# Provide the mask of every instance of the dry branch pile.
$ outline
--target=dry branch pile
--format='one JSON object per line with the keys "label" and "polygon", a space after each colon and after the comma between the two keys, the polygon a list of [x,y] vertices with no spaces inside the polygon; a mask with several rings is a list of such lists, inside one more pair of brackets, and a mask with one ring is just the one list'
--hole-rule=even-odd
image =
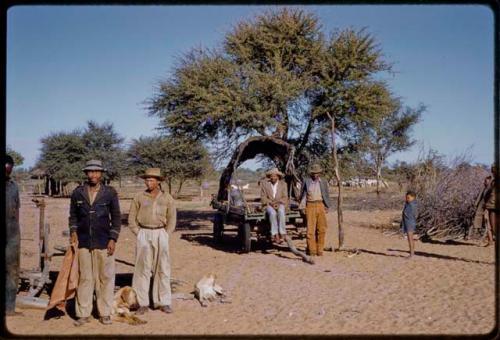
{"label": "dry branch pile", "polygon": [[489,174],[486,170],[478,166],[472,166],[461,156],[453,160],[450,166],[444,166],[439,169],[427,167],[417,173],[412,182],[412,187],[416,190],[418,199],[418,209],[417,230],[418,234],[436,238],[456,239],[464,236],[472,224],[475,211],[474,203],[482,188],[484,178]]}

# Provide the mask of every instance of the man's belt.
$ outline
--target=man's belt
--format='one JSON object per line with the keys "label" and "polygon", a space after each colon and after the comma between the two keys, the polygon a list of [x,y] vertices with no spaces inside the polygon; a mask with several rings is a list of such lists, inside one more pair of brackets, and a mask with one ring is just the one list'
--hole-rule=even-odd
{"label": "man's belt", "polygon": [[139,227],[141,228],[150,229],[161,229],[166,227],[163,226],[157,226],[141,225],[139,223]]}
{"label": "man's belt", "polygon": [[305,203],[323,203],[323,200],[315,200],[313,201],[308,201]]}

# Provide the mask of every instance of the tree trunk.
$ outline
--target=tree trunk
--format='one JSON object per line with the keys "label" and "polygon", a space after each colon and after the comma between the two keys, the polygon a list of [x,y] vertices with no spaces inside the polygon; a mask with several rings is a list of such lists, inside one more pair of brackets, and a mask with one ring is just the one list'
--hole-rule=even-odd
{"label": "tree trunk", "polygon": [[178,188],[176,192],[176,197],[178,197],[181,191],[183,184],[185,181],[186,180],[182,179],[180,181],[179,179],[179,184]]}
{"label": "tree trunk", "polygon": [[380,189],[381,171],[381,167],[379,163],[377,161],[376,168],[376,192],[378,197],[380,194]]}
{"label": "tree trunk", "polygon": [[337,153],[337,149],[335,132],[336,128],[335,123],[335,116],[333,116],[328,113],[328,116],[331,122],[331,129],[332,149],[332,153],[334,165],[334,173],[337,184],[338,191],[337,206],[338,228],[339,246],[339,250],[342,249],[344,243],[343,220],[342,203],[343,205],[342,189],[340,172],[339,171],[339,167]]}
{"label": "tree trunk", "polygon": [[168,190],[170,195],[172,194],[172,181],[170,177],[167,182],[168,186]]}

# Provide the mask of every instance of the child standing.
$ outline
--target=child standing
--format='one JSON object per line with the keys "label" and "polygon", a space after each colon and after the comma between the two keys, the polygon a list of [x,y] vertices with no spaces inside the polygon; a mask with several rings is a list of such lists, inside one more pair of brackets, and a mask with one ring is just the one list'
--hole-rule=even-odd
{"label": "child standing", "polygon": [[401,227],[403,232],[407,234],[408,241],[409,245],[410,255],[410,259],[414,254],[414,241],[413,237],[416,227],[417,210],[417,206],[416,195],[414,191],[408,191],[406,194],[405,204],[402,213]]}

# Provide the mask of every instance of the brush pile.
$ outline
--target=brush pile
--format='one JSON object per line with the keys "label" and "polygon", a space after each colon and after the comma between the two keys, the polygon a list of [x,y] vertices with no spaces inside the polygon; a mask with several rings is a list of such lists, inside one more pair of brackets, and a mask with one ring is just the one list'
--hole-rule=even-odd
{"label": "brush pile", "polygon": [[416,191],[418,200],[418,208],[417,231],[418,235],[441,239],[459,239],[466,235],[473,222],[475,211],[475,201],[483,187],[483,180],[490,173],[482,167],[470,165],[462,156],[454,159],[449,165],[430,163],[421,163],[412,179],[411,188]]}

